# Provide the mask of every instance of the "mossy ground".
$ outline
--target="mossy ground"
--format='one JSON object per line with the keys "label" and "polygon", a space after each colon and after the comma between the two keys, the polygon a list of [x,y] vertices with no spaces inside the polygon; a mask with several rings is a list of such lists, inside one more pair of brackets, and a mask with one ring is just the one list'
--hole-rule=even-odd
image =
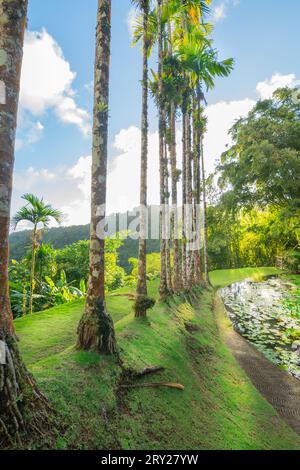
{"label": "mossy ground", "polygon": [[[229,327],[222,312],[214,312],[214,289],[202,291],[195,290],[189,299],[178,297],[170,301],[168,305],[159,303],[149,312],[147,320],[134,320],[133,303],[127,296],[108,297],[108,308],[115,322],[121,357],[126,368],[139,370],[147,366],[164,366],[164,372],[137,380],[135,384],[149,382],[175,382],[185,385],[185,391],[163,388],[123,388],[124,377],[116,359],[75,351],[76,328],[83,309],[83,302],[77,302],[17,320],[16,324],[24,359],[38,381],[39,385],[59,412],[59,418],[65,430],[57,440],[55,447],[61,449],[293,449],[300,449],[300,439],[283,423],[275,429],[274,422],[275,411],[260,395],[239,367],[223,341],[222,329]],[[212,283],[217,286],[224,285],[258,273],[258,269],[246,272],[236,271],[212,273]],[[158,281],[153,281],[148,292],[151,297],[157,297]]]}

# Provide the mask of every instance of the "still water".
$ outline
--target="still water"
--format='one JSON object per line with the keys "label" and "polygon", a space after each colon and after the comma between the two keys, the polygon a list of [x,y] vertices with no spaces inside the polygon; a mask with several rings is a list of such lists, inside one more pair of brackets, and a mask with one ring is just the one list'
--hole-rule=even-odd
{"label": "still water", "polygon": [[261,282],[255,282],[248,280],[234,284],[219,291],[225,305],[227,313],[236,331],[252,343],[270,360],[300,380],[300,320],[299,309],[293,307],[294,285],[280,278],[272,278]]}

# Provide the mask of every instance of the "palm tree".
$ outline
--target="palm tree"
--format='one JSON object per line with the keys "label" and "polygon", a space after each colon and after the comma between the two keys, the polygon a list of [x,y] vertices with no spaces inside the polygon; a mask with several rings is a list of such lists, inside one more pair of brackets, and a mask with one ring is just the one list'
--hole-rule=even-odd
{"label": "palm tree", "polygon": [[[192,254],[188,249],[188,238],[191,231],[190,222],[196,230],[197,214],[200,204],[200,167],[203,163],[200,150],[202,137],[201,130],[201,100],[195,102],[198,86],[203,84],[210,89],[214,84],[214,76],[228,76],[232,68],[232,60],[219,62],[210,37],[212,26],[205,22],[205,16],[209,11],[210,0],[157,0],[157,7],[149,16],[149,33],[151,48],[157,40],[159,59],[158,74],[153,77],[152,89],[159,111],[159,150],[160,172],[160,202],[163,207],[168,201],[168,176],[165,143],[168,142],[171,165],[172,189],[172,204],[177,206],[177,188],[179,173],[176,167],[176,148],[175,129],[176,109],[180,106],[182,113],[183,145],[182,195],[183,203],[183,221],[182,262],[181,264],[179,246],[174,239],[175,219],[171,215],[171,232],[173,239],[174,274],[171,285],[170,280],[169,246],[165,239],[166,232],[165,219],[161,212],[161,266],[160,295],[162,299],[167,295],[169,286],[176,292],[181,288],[181,282],[176,282],[181,276],[184,289],[189,289],[194,282],[198,284],[202,281],[200,248]],[[205,269],[207,279],[208,274],[206,234],[207,230],[205,201],[204,206],[205,232]],[[140,22],[135,32],[136,41],[143,35],[143,27]],[[188,213],[184,211],[184,206],[188,207]],[[206,193],[204,188],[204,201]],[[168,30],[166,35],[166,25]]]}
{"label": "palm tree", "polygon": [[[0,234],[0,376],[0,448],[5,448],[9,446],[21,446],[29,435],[33,436],[37,431],[41,436],[47,427],[48,415],[46,408],[45,398],[41,395],[33,378],[26,369],[19,352],[13,321],[9,295],[8,278],[10,213],[14,159],[15,139],[20,83],[24,36],[27,18],[27,0],[15,0],[8,2],[4,0],[0,0],[0,76],[6,87],[6,101],[0,103]],[[23,438],[21,443],[21,433]]]}
{"label": "palm tree", "polygon": [[205,165],[204,159],[203,142],[203,138],[201,138],[201,148],[200,152],[201,156],[201,165],[202,183],[203,205],[203,213],[204,243],[203,248],[204,246],[204,265],[205,279],[206,283],[210,284],[209,273],[209,269],[208,246],[208,236],[207,213],[207,207],[206,188]]}
{"label": "palm tree", "polygon": [[[185,85],[183,94],[183,98],[181,107],[182,111],[182,270],[183,286],[185,290],[189,290],[189,281],[188,258],[187,242],[188,234],[187,226],[188,222],[187,218],[188,198],[188,186],[187,182],[189,174],[188,169],[189,164],[190,152],[188,144],[188,137],[189,127],[188,123],[189,115],[188,117],[189,88]],[[184,74],[185,83],[186,81],[186,74]]]}
{"label": "palm tree", "polygon": [[143,69],[142,92],[142,109],[141,132],[141,169],[140,192],[140,223],[138,265],[138,276],[135,306],[135,315],[137,318],[146,316],[147,296],[147,283],[146,248],[147,226],[146,216],[147,200],[147,176],[148,154],[148,73],[148,59],[150,44],[148,31],[150,0],[132,0],[135,5],[142,11],[143,17]]}
{"label": "palm tree", "polygon": [[[184,68],[190,73],[191,80],[197,96],[196,118],[198,122],[198,144],[197,148],[198,150],[197,161],[201,166],[202,187],[203,199],[203,214],[204,236],[204,261],[205,281],[209,283],[208,247],[207,224],[207,211],[206,190],[205,169],[203,149],[203,131],[205,127],[201,122],[203,120],[201,114],[201,101],[204,101],[204,95],[202,91],[202,83],[208,89],[214,88],[215,77],[228,77],[233,69],[234,61],[230,58],[223,61],[219,61],[217,51],[211,47],[210,43],[206,41],[202,43],[194,40],[180,46],[178,51]],[[191,38],[198,32],[192,31]],[[200,175],[200,169],[196,169],[198,175]],[[200,205],[200,196],[197,202]],[[199,181],[196,186],[200,185]]]}
{"label": "palm tree", "polygon": [[[182,148],[183,154],[182,183],[182,281],[184,289],[188,290],[194,282],[194,277],[193,273],[194,267],[194,260],[192,254],[188,248],[188,237],[189,239],[191,217],[190,210],[193,197],[192,184],[192,162],[193,158],[191,128],[191,100],[193,92],[189,71],[181,65],[181,73],[182,77],[180,93],[181,97],[180,105],[182,113]],[[180,53],[180,46],[189,44],[190,38],[190,31],[196,28],[197,24],[198,38],[192,38],[201,41],[206,40],[207,28],[200,29],[200,18],[203,13],[207,11],[206,1],[184,0],[172,0],[174,19],[174,32],[172,40],[174,44],[175,56],[181,60]],[[175,119],[170,118],[170,122]]]}
{"label": "palm tree", "polygon": [[104,231],[105,225],[106,201],[107,171],[108,125],[109,103],[110,52],[111,46],[111,0],[98,0],[95,67],[94,88],[94,109],[92,167],[91,214],[90,264],[89,275],[89,284],[85,310],[78,327],[78,340],[77,345],[78,349],[94,351],[103,354],[111,354],[117,351],[114,327],[112,320],[106,309],[105,296],[105,277],[104,273],[105,261],[105,235]]}
{"label": "palm tree", "polygon": [[[164,61],[164,96],[168,126],[165,138],[168,144],[170,159],[171,191],[172,206],[170,224],[171,222],[171,228],[170,232],[173,249],[173,273],[171,286],[174,293],[179,293],[182,286],[182,278],[180,254],[178,235],[178,184],[180,176],[180,172],[177,168],[176,128],[176,112],[180,102],[180,89],[182,82],[181,72],[179,63],[173,52],[173,38],[172,15],[171,4],[167,4],[169,7],[167,24],[168,28],[167,34],[168,40],[168,45],[167,56]],[[169,269],[169,263],[167,258],[168,267]]]}
{"label": "palm tree", "polygon": [[168,293],[167,280],[167,266],[166,233],[166,228],[165,205],[166,200],[165,187],[166,180],[165,159],[164,134],[165,136],[165,112],[163,100],[163,59],[164,55],[163,40],[164,26],[162,20],[162,12],[163,0],[157,0],[157,14],[158,36],[158,98],[159,120],[159,154],[160,176],[160,204],[161,208],[160,213],[160,254],[161,258],[160,281],[160,286],[159,291],[161,299],[165,299]]}
{"label": "palm tree", "polygon": [[[198,105],[197,94],[197,89],[193,96],[193,207],[193,229],[201,233],[198,221],[200,215],[201,193],[201,173],[200,159],[201,157],[201,140],[202,132],[201,123],[202,125],[201,116],[201,110]],[[196,241],[197,245],[194,252],[194,279],[195,285],[200,285],[203,281],[201,251],[201,239]]]}
{"label": "palm tree", "polygon": [[29,313],[32,314],[33,310],[33,297],[35,286],[35,271],[36,253],[39,245],[38,240],[38,228],[40,225],[44,229],[48,227],[51,220],[52,219],[61,224],[63,214],[59,210],[52,208],[51,204],[46,204],[42,197],[41,199],[32,194],[26,194],[21,197],[28,203],[20,209],[13,218],[13,225],[15,230],[19,223],[26,221],[33,224],[32,241],[32,254],[31,261],[30,284]]}

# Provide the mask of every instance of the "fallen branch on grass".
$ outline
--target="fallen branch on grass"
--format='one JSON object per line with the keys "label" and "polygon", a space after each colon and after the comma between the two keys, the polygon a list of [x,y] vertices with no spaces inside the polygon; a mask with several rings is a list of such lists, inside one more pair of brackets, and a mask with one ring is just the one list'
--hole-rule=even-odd
{"label": "fallen branch on grass", "polygon": [[149,374],[160,372],[165,370],[165,368],[161,366],[151,366],[149,367],[145,367],[143,370],[135,372],[135,377],[142,377],[146,375],[151,375]]}
{"label": "fallen branch on grass", "polygon": [[171,388],[184,391],[185,387],[183,385],[175,383],[143,383],[145,384],[127,385],[122,385],[119,387],[124,388],[157,388],[162,387]]}
{"label": "fallen branch on grass", "polygon": [[107,297],[126,297],[130,300],[135,300],[136,296],[135,294],[131,293],[111,293],[113,294],[108,294]]}

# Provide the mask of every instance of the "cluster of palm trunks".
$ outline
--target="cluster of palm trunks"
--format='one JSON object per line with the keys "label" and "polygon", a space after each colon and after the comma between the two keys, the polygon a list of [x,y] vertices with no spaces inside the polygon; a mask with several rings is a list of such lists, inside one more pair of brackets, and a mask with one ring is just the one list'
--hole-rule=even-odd
{"label": "cluster of palm trunks", "polygon": [[[232,58],[219,62],[216,50],[212,49],[211,28],[206,21],[206,16],[209,12],[208,2],[191,0],[157,0],[154,10],[149,9],[152,3],[148,0],[135,1],[141,11],[143,29],[138,24],[135,33],[135,41],[143,40],[143,79],[142,124],[141,179],[141,192],[140,203],[142,208],[147,205],[147,155],[148,133],[148,92],[149,86],[158,108],[159,124],[160,200],[161,207],[168,207],[172,204],[171,218],[166,220],[165,213],[161,214],[160,228],[161,248],[160,293],[161,299],[165,299],[168,295],[188,290],[204,281],[208,283],[207,225],[205,175],[203,151],[203,138],[206,126],[206,120],[202,113],[205,100],[203,90],[212,87],[216,76],[228,76],[233,66]],[[147,296],[146,267],[145,216],[141,210],[140,230],[142,235],[139,242],[139,262],[136,310],[136,317],[145,316],[147,303],[143,301]],[[190,251],[188,233],[199,229],[198,220],[201,201],[203,205],[203,251],[201,245]],[[151,82],[148,78],[148,56],[156,43],[158,50],[158,70]],[[182,138],[182,168],[178,169],[178,156],[176,134],[176,119],[181,114]],[[181,237],[178,237],[178,185],[181,178],[182,184],[182,200]],[[192,212],[192,224],[186,219],[186,208]],[[165,234],[170,226],[170,238]]]}
{"label": "cluster of palm trunks", "polygon": [[[183,204],[196,205],[200,203],[201,187],[205,209],[205,178],[202,148],[205,120],[202,115],[203,87],[212,87],[215,76],[227,76],[232,68],[232,60],[219,62],[210,37],[211,28],[204,18],[209,11],[209,0],[158,0],[154,2],[142,0],[136,2],[144,18],[142,28],[137,27],[136,37],[143,40],[143,91],[141,177],[141,204],[147,206],[148,97],[149,87],[156,100],[159,112],[160,200],[162,205],[169,203],[169,175],[171,179],[172,204],[177,206],[177,186],[182,172]],[[42,437],[51,427],[52,411],[25,367],[19,354],[10,305],[8,287],[8,267],[10,211],[16,128],[24,36],[27,19],[28,0],[0,0],[0,81],[5,84],[6,100],[0,102],[0,340],[6,349],[0,364],[0,447],[25,446],[29,438]],[[113,323],[106,310],[104,282],[104,241],[97,236],[96,228],[105,215],[97,209],[106,205],[106,188],[111,26],[111,0],[98,0],[94,91],[93,164],[91,199],[92,206],[89,286],[85,312],[78,328],[78,348],[106,354],[115,354],[117,349]],[[162,299],[171,292],[190,289],[195,283],[201,282],[203,269],[207,280],[207,258],[205,254],[202,268],[200,251],[190,252],[186,249],[185,223],[183,221],[183,238],[181,246],[174,236],[176,221],[173,216],[172,223],[173,239],[170,243],[164,239],[165,225],[162,217],[161,224],[161,279],[160,292]],[[146,244],[141,235],[139,253],[139,275],[135,308],[137,316],[144,315],[152,303],[147,296],[146,269]],[[176,119],[180,110],[182,117],[183,149],[183,171],[177,169],[176,132]],[[148,70],[149,51],[156,42],[158,46],[159,66],[153,81],[149,83]],[[145,229],[145,221],[141,215],[141,234]],[[173,252],[173,276],[171,276],[171,248]]]}

